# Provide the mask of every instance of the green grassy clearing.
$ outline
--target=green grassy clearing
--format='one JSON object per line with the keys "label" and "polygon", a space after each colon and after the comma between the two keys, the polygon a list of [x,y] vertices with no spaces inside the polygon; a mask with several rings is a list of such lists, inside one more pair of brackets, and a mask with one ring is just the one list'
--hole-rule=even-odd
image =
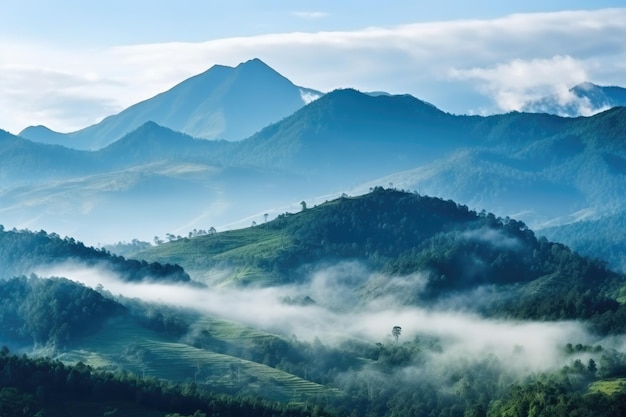
{"label": "green grassy clearing", "polygon": [[598,393],[598,392],[610,395],[626,390],[626,378],[613,378],[611,379],[602,380],[594,382],[590,385],[589,390],[590,393]]}

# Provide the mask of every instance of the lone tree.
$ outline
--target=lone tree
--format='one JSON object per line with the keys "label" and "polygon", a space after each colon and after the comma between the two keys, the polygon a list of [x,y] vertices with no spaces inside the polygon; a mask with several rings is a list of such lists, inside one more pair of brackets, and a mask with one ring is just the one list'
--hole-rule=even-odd
{"label": "lone tree", "polygon": [[395,336],[396,342],[397,343],[398,343],[398,339],[401,334],[402,330],[403,329],[399,326],[394,326],[391,333],[394,338]]}

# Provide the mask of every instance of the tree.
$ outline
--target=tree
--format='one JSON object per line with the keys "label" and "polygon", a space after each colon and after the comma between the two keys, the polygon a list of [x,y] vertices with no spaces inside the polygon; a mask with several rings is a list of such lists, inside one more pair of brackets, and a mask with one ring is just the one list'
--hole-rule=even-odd
{"label": "tree", "polygon": [[264,221],[267,222],[268,218],[268,213],[266,213],[262,216],[264,216]]}
{"label": "tree", "polygon": [[305,211],[307,209],[307,205],[305,201],[304,200],[300,202],[300,203],[302,207],[302,211]]}
{"label": "tree", "polygon": [[398,339],[401,334],[402,330],[403,329],[399,326],[394,326],[392,329],[392,336],[396,339],[396,343],[398,343]]}

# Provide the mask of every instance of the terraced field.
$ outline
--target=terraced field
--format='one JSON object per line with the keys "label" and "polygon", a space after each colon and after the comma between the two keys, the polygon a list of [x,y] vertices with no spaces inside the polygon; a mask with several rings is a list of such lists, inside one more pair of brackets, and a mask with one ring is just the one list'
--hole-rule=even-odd
{"label": "terraced field", "polygon": [[[139,375],[174,381],[187,382],[232,388],[244,389],[247,394],[257,395],[281,401],[293,401],[312,396],[323,396],[334,395],[335,391],[324,386],[271,367],[255,362],[205,349],[198,348],[145,328],[130,319],[116,319],[103,328],[101,332],[85,341],[81,346],[70,350],[59,357],[63,362],[74,363],[79,361],[92,366],[113,370],[118,369],[125,369]],[[210,327],[213,337],[226,341],[237,341],[240,345],[252,344],[256,338],[273,336],[229,322],[207,318],[199,325]]]}

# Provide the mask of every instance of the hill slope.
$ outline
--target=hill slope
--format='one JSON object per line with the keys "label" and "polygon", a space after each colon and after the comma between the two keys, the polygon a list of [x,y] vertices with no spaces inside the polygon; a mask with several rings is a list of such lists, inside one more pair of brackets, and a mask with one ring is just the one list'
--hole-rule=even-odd
{"label": "hill slope", "polygon": [[129,281],[160,280],[169,282],[190,283],[190,278],[179,266],[175,265],[140,262],[113,255],[105,251],[88,247],[72,238],[62,238],[54,233],[50,234],[42,231],[36,233],[28,231],[6,230],[0,224],[0,264],[2,268],[0,272],[0,279],[5,279],[19,275],[28,275],[39,269],[45,269],[65,263],[80,264],[87,266],[107,267],[119,275],[121,279]]}
{"label": "hill slope", "polygon": [[[588,319],[619,309],[615,298],[624,278],[607,270],[601,264],[581,257],[562,245],[539,239],[522,223],[514,220],[497,218],[491,214],[479,214],[453,202],[392,190],[378,188],[368,195],[331,201],[295,214],[286,214],[271,222],[251,228],[188,239],[183,239],[153,248],[135,255],[147,259],[162,259],[182,264],[189,272],[221,268],[234,270],[227,278],[231,283],[264,286],[307,282],[319,268],[347,261],[359,261],[368,269],[394,277],[404,277],[419,273],[427,277],[426,282],[419,280],[408,286],[392,284],[393,280],[372,276],[355,281],[353,290],[365,301],[390,295],[408,305],[430,302],[485,286],[500,288],[481,308],[489,314],[511,314],[521,318],[564,319],[583,318]],[[569,297],[584,300],[589,309],[564,309]],[[592,289],[599,291],[595,295],[588,292]],[[519,298],[508,298],[514,293]]]}

